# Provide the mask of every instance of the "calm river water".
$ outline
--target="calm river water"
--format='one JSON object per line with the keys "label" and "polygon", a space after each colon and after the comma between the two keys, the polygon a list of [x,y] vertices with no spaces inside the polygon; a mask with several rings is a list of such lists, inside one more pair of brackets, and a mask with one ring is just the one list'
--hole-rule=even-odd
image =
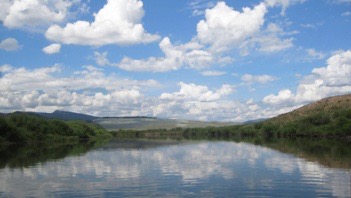
{"label": "calm river water", "polygon": [[101,146],[93,145],[67,146],[44,148],[31,147],[21,148],[6,148],[0,152],[0,197],[137,197],[141,196],[154,197],[284,197],[351,197],[350,144],[346,143],[346,148],[334,143],[330,146],[328,142],[322,143],[315,148],[310,147],[302,148],[313,143],[299,142],[283,142],[253,143],[222,141],[181,141],[141,140],[119,141],[115,140]]}

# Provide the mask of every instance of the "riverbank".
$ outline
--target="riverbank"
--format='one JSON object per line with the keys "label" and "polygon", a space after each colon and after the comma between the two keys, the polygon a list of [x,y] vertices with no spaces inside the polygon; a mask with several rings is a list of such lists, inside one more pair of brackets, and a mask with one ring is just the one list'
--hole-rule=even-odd
{"label": "riverbank", "polygon": [[57,119],[48,119],[38,116],[25,113],[10,113],[12,114],[0,115],[0,144],[18,143],[25,144],[39,143],[43,142],[47,143],[70,142],[77,142],[83,140],[91,140],[99,138],[111,138],[112,134],[97,124],[84,122],[85,121],[65,121]]}

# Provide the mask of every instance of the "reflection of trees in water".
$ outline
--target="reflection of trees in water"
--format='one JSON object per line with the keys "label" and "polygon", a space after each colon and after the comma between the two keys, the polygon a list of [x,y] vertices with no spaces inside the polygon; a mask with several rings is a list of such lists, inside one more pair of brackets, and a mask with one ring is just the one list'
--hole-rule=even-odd
{"label": "reflection of trees in water", "polygon": [[[317,162],[322,165],[333,168],[338,168],[351,169],[351,141],[344,141],[340,139],[310,139],[306,138],[296,139],[283,139],[261,139],[253,141],[256,144],[265,146],[279,151],[285,153],[289,153],[294,155],[300,158],[304,158],[308,161]],[[252,142],[252,140],[248,141]]]}
{"label": "reflection of trees in water", "polygon": [[102,149],[106,150],[121,149],[126,149],[124,150],[133,149],[148,149],[155,148],[163,146],[167,146],[181,144],[186,144],[186,142],[182,141],[174,140],[170,139],[166,140],[158,139],[138,139],[132,138],[134,139],[122,139],[110,141],[109,143],[102,146]]}
{"label": "reflection of trees in water", "polygon": [[107,143],[105,142],[89,141],[91,142],[84,142],[72,144],[41,144],[23,145],[15,144],[7,146],[0,147],[0,168],[6,168],[4,167],[15,168],[22,168],[26,167],[33,166],[40,163],[44,163],[48,161],[53,161],[62,159],[68,156],[72,156],[79,155],[85,153],[90,150]]}
{"label": "reflection of trees in water", "polygon": [[[105,150],[124,149],[150,149],[165,146],[183,144],[191,144],[191,141],[167,140],[145,140],[132,139],[128,140],[120,140],[112,141],[107,144],[106,142],[88,142],[76,144],[38,144],[25,146],[21,145],[12,145],[5,147],[0,147],[0,168],[8,167],[13,168],[21,168],[31,166],[48,161],[53,161],[67,157],[65,156],[79,155],[95,148],[100,147]],[[231,141],[240,142],[241,141],[260,145],[274,149],[284,153],[289,153],[306,160],[320,163],[320,164],[328,167],[350,169],[351,167],[351,142],[344,141],[337,139],[309,139],[305,138],[297,139],[261,139],[263,138],[241,139],[236,138]]]}

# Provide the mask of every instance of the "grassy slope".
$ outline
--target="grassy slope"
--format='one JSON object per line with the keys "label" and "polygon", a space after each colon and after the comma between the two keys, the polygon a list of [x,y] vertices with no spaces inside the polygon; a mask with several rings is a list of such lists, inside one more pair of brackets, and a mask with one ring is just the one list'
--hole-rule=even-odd
{"label": "grassy slope", "polygon": [[278,116],[267,121],[284,124],[285,123],[296,121],[304,117],[306,117],[317,114],[321,114],[328,115],[332,117],[335,112],[342,110],[351,110],[351,94],[347,94],[349,95],[345,95],[330,97],[326,98],[310,104],[304,106],[291,112],[284,114]]}
{"label": "grassy slope", "polygon": [[277,116],[261,123],[258,127],[265,133],[276,133],[291,136],[351,136],[351,94],[338,96],[326,98],[302,107],[291,112]]}

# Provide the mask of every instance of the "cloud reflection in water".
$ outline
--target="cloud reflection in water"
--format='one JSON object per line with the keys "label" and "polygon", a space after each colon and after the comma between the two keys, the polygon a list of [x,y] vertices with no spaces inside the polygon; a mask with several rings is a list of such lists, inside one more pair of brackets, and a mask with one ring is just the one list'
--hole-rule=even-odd
{"label": "cloud reflection in water", "polygon": [[98,149],[81,156],[69,157],[59,161],[41,164],[31,167],[19,169],[11,169],[7,168],[0,170],[0,195],[18,197],[30,196],[45,197],[49,195],[76,196],[140,196],[144,195],[151,196],[201,195],[212,196],[247,195],[251,196],[260,195],[274,196],[293,195],[332,196],[346,197],[351,195],[350,184],[351,175],[349,170],[327,168],[315,163],[311,162],[267,148],[244,143],[224,142],[204,142],[186,142],[149,148],[107,149]]}

